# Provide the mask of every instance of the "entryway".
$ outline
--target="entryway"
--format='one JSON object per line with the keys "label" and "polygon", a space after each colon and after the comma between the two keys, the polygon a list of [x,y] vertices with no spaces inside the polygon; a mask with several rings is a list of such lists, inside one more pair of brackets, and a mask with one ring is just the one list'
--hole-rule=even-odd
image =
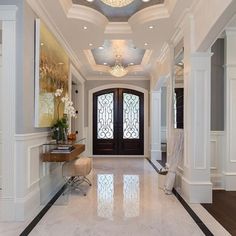
{"label": "entryway", "polygon": [[93,155],[144,155],[144,93],[134,90],[122,88],[112,88],[96,92],[93,95]]}

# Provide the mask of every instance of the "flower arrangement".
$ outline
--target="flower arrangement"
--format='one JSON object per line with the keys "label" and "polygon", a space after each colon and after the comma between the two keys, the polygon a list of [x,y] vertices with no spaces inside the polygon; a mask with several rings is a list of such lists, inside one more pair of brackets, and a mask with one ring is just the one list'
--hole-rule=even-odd
{"label": "flower arrangement", "polygon": [[[61,97],[63,93],[63,88],[59,88],[61,89],[57,89],[54,95],[57,100],[58,98],[57,109],[57,119],[55,123],[52,127],[53,135],[52,133],[52,138],[57,140],[57,142],[62,141],[67,141],[67,130],[69,126],[68,123],[68,117],[70,117],[77,118],[75,109],[72,102],[67,93],[65,96]],[[64,105],[64,113],[62,118],[60,118],[60,107],[63,103]]]}

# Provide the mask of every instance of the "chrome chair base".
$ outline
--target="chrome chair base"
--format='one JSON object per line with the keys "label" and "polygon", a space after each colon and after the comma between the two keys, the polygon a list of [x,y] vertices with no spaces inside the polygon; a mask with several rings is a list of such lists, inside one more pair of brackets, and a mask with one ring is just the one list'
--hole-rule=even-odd
{"label": "chrome chair base", "polygon": [[64,175],[64,178],[66,182],[66,188],[63,194],[65,194],[69,192],[70,191],[75,190],[81,192],[84,196],[88,195],[80,188],[80,186],[82,183],[86,183],[90,186],[92,186],[91,182],[88,178],[84,176],[80,176],[66,177]]}

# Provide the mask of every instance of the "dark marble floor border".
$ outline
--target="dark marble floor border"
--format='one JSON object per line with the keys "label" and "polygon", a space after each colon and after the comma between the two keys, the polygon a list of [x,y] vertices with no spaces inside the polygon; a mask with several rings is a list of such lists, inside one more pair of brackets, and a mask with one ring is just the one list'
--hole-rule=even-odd
{"label": "dark marble floor border", "polygon": [[[206,236],[215,236],[212,233],[208,228],[201,220],[197,215],[191,208],[187,203],[179,194],[174,188],[172,192],[179,201],[192,218],[202,231]],[[156,171],[158,174],[159,172],[159,171],[155,165],[154,165],[150,159],[146,158],[146,159]]]}
{"label": "dark marble floor border", "polygon": [[64,191],[66,187],[66,183],[55,195],[47,204],[38,214],[28,225],[23,231],[20,235],[21,236],[25,236],[29,235],[29,234],[34,228],[47,212],[53,205],[61,195]]}

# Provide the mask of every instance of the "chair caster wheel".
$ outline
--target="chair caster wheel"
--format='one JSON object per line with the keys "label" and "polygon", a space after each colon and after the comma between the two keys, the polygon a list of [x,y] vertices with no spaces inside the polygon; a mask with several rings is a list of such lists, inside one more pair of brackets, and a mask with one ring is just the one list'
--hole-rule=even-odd
{"label": "chair caster wheel", "polygon": [[89,184],[89,186],[92,186],[92,184]]}
{"label": "chair caster wheel", "polygon": [[88,194],[85,193],[82,195],[86,196]]}

